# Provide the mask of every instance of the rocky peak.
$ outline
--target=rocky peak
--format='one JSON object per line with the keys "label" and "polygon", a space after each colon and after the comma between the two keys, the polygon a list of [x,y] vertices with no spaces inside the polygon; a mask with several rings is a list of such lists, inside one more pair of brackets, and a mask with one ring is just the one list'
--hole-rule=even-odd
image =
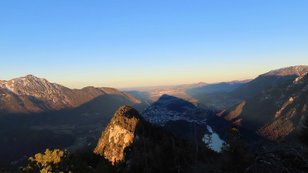
{"label": "rocky peak", "polygon": [[24,84],[34,82],[38,83],[49,82],[46,79],[40,78],[30,74],[22,77],[12,79],[6,82],[11,83],[20,83]]}
{"label": "rocky peak", "polygon": [[45,79],[36,77],[32,75],[28,75],[23,77],[13,79],[5,82],[5,88],[6,88],[17,95],[23,96],[32,96],[39,99],[43,99],[49,102],[67,104],[69,101],[66,99],[62,90],[63,88],[62,86],[57,84],[51,83]]}
{"label": "rocky peak", "polygon": [[94,151],[94,153],[102,156],[114,164],[123,160],[125,156],[123,151],[133,143],[135,139],[137,127],[140,122],[141,118],[137,110],[131,107],[127,106],[122,106],[117,110],[112,119],[102,134]]}
{"label": "rocky peak", "polygon": [[[46,89],[54,86],[56,85],[49,82],[45,79],[39,78],[32,75],[28,75],[23,77],[12,79],[7,81],[3,81],[2,83],[3,87],[5,87],[13,92],[17,94],[26,94],[21,91],[26,88],[29,89],[35,90],[40,89]],[[19,93],[20,92],[22,93]]]}
{"label": "rocky peak", "polygon": [[279,69],[271,71],[265,74],[262,75],[265,76],[302,76],[308,73],[308,65],[302,65],[298,66],[293,66]]}
{"label": "rocky peak", "polygon": [[124,106],[120,107],[117,111],[115,115],[116,117],[117,118],[122,118],[120,117],[127,118],[133,118],[140,119],[140,115],[139,115],[138,111],[133,108],[129,106]]}
{"label": "rocky peak", "polygon": [[31,80],[41,80],[41,78],[39,78],[31,74],[29,74],[21,78],[25,78]]}

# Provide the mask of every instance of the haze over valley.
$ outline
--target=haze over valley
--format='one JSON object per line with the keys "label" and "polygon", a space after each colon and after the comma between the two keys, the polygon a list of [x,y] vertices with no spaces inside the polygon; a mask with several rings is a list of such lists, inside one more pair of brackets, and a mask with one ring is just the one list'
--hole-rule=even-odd
{"label": "haze over valley", "polygon": [[203,0],[107,1],[55,0],[0,1],[0,173],[304,173],[308,172],[308,10],[308,0],[291,0],[272,1],[222,0],[217,1]]}

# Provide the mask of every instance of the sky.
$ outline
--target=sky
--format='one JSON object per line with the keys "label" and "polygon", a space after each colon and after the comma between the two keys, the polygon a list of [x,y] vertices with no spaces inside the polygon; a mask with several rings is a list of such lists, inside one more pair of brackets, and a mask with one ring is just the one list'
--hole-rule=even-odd
{"label": "sky", "polygon": [[32,74],[72,88],[81,88],[88,85],[99,86],[107,86],[121,88],[141,86],[149,86],[168,85],[203,82],[216,82],[249,79],[273,69],[295,65],[308,65],[308,0],[155,0],[5,0],[0,2],[0,79],[4,80]]}

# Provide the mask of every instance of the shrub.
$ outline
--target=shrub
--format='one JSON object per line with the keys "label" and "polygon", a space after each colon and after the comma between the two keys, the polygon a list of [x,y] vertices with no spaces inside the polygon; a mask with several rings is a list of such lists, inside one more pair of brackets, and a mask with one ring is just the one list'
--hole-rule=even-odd
{"label": "shrub", "polygon": [[70,172],[69,169],[70,165],[66,163],[66,160],[68,155],[66,151],[63,151],[59,149],[56,149],[52,150],[46,149],[44,153],[38,153],[33,156],[35,157],[29,157],[27,165],[21,169],[23,173],[24,172],[33,172],[48,173],[52,173],[59,172],[57,173],[66,172]]}

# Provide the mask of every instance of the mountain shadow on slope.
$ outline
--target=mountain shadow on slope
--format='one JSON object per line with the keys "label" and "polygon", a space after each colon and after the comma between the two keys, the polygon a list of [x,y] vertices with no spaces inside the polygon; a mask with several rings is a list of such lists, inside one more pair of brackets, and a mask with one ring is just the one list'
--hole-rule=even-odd
{"label": "mountain shadow on slope", "polygon": [[161,125],[168,121],[180,120],[195,121],[200,121],[204,120],[209,116],[215,113],[215,110],[208,108],[210,109],[206,109],[199,107],[199,106],[192,103],[181,98],[165,94],[164,93],[157,101],[153,103],[142,112],[142,116],[148,121],[155,124],[161,124]]}
{"label": "mountain shadow on slope", "polygon": [[183,99],[173,96],[167,95],[163,95],[143,112],[142,115],[146,120],[152,123],[162,127],[170,132],[178,138],[186,140],[194,141],[196,143],[204,143],[205,136],[217,135],[217,141],[213,140],[210,144],[216,146],[217,150],[222,143],[227,136],[227,132],[231,125],[232,124],[220,117],[216,116],[216,111],[210,108],[206,109],[199,106],[200,105],[195,105]]}

